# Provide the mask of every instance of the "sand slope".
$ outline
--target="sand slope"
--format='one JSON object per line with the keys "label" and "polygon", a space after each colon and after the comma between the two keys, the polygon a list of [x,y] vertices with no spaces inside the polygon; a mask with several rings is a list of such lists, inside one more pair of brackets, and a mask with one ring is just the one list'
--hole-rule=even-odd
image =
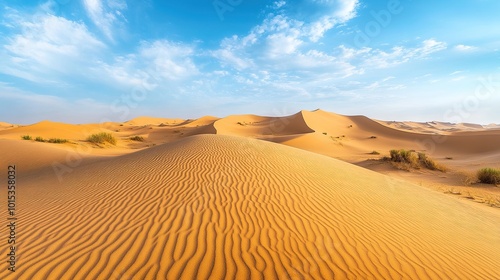
{"label": "sand slope", "polygon": [[0,138],[14,139],[18,140],[23,135],[29,135],[34,138],[38,136],[45,138],[59,138],[75,140],[80,139],[85,139],[91,134],[99,132],[111,132],[98,124],[88,124],[78,125],[47,121],[42,121],[35,124],[8,129],[0,132]]}
{"label": "sand slope", "polygon": [[[1,269],[0,279],[263,279],[413,279],[500,279],[500,212],[461,201],[327,157],[282,145],[252,139],[219,135],[200,135],[123,156],[77,168],[60,184],[50,173],[42,173],[35,178],[25,178],[19,191],[19,221],[23,224],[19,234],[19,269],[14,275]],[[1,246],[0,254],[6,256],[6,247]],[[2,210],[0,219],[6,220],[6,213]],[[6,236],[6,228],[2,227],[0,234]]]}

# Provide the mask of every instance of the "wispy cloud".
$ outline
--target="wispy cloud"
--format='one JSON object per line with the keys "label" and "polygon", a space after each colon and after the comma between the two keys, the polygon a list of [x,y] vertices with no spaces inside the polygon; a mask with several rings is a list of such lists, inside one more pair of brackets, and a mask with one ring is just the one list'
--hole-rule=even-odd
{"label": "wispy cloud", "polygon": [[82,66],[97,58],[97,54],[107,47],[89,32],[84,24],[71,21],[64,18],[51,15],[44,15],[42,16],[35,16],[31,19],[14,23],[20,29],[20,33],[6,39],[6,43],[0,53],[3,62],[0,68],[0,72],[15,76],[35,82],[45,82],[74,72]]}
{"label": "wispy cloud", "polygon": [[126,20],[123,16],[122,11],[127,9],[127,5],[125,1],[121,0],[83,0],[83,4],[87,13],[88,17],[90,18],[97,28],[99,28],[108,39],[114,41],[114,30],[117,25],[121,24]]}
{"label": "wispy cloud", "polygon": [[473,46],[471,46],[460,44],[461,45],[457,45],[453,48],[456,50],[462,52],[468,52],[476,50],[477,48]]}

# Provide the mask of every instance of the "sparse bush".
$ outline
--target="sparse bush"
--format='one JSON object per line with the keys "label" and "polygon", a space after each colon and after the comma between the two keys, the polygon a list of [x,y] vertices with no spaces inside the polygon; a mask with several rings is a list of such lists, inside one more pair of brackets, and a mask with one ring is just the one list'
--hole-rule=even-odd
{"label": "sparse bush", "polygon": [[373,151],[370,153],[369,154],[375,155],[379,155],[380,153],[379,152],[374,150],[375,151]]}
{"label": "sparse bush", "polygon": [[53,143],[61,144],[69,142],[68,141],[67,139],[53,138],[50,139],[46,142]]}
{"label": "sparse bush", "polygon": [[29,135],[24,135],[20,137],[24,140],[32,140],[32,137]]}
{"label": "sparse bush", "polygon": [[417,153],[413,150],[406,150],[403,149],[399,150],[390,150],[390,160],[393,164],[395,166],[400,169],[409,170],[412,168],[418,169],[422,167],[432,170],[438,170],[443,172],[447,171],[445,167],[437,163],[432,159],[428,157],[425,153]]}
{"label": "sparse bush", "polygon": [[413,167],[417,168],[419,167],[418,160],[418,155],[414,152],[407,150],[402,149],[400,150],[390,150],[390,153],[391,161],[396,162],[400,162],[409,164]]}
{"label": "sparse bush", "polygon": [[130,137],[130,140],[142,142],[144,141],[144,138],[140,136],[132,136],[134,137]]}
{"label": "sparse bush", "polygon": [[38,137],[35,138],[35,141],[40,142],[45,142],[45,138],[44,140],[43,138],[38,136]]}
{"label": "sparse bush", "polygon": [[370,136],[370,139],[376,139],[378,137],[376,136]]}
{"label": "sparse bush", "polygon": [[103,132],[100,133],[91,135],[87,139],[87,141],[96,144],[100,144],[109,143],[113,145],[116,145],[116,141],[117,142],[115,137],[109,133]]}
{"label": "sparse bush", "polygon": [[323,132],[323,135],[327,135],[327,132]]}
{"label": "sparse bush", "polygon": [[432,159],[428,157],[425,153],[418,153],[419,162],[425,167],[428,169],[433,170],[438,170],[444,172],[446,171],[446,168],[443,166],[437,163]]}
{"label": "sparse bush", "polygon": [[481,183],[492,184],[500,184],[500,169],[486,168],[482,168],[477,172],[477,176],[479,180]]}

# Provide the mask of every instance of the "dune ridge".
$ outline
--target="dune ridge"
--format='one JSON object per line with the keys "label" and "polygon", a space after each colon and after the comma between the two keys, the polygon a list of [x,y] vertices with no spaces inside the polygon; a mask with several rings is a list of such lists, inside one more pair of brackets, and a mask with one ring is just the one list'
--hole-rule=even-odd
{"label": "dune ridge", "polygon": [[[324,156],[269,142],[225,135],[198,135],[130,154],[76,168],[62,183],[58,183],[51,173],[43,173],[23,181],[23,188],[19,191],[21,211],[18,218],[24,224],[19,243],[19,270],[14,275],[0,270],[0,279],[263,279],[461,279],[500,279],[500,214],[438,193]],[[0,254],[6,255],[5,247],[1,247]],[[6,214],[2,211],[0,218],[5,220]],[[50,190],[39,186],[51,186]]]}

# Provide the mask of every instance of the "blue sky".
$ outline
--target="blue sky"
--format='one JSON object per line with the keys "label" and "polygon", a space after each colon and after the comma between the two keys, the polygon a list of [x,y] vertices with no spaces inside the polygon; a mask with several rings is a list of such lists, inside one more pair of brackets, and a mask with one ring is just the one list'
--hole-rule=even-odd
{"label": "blue sky", "polygon": [[142,115],[165,117],[196,118],[205,115],[225,116],[231,114],[251,113],[272,116],[292,114],[302,109],[311,110],[318,108],[343,114],[362,115],[385,120],[447,121],[451,122],[500,123],[500,0],[421,1],[403,0],[372,1],[354,0],[307,0],[287,1],[237,0],[134,1],[116,0],[0,1],[0,121],[15,123],[32,123],[45,119],[76,123],[126,120]]}

